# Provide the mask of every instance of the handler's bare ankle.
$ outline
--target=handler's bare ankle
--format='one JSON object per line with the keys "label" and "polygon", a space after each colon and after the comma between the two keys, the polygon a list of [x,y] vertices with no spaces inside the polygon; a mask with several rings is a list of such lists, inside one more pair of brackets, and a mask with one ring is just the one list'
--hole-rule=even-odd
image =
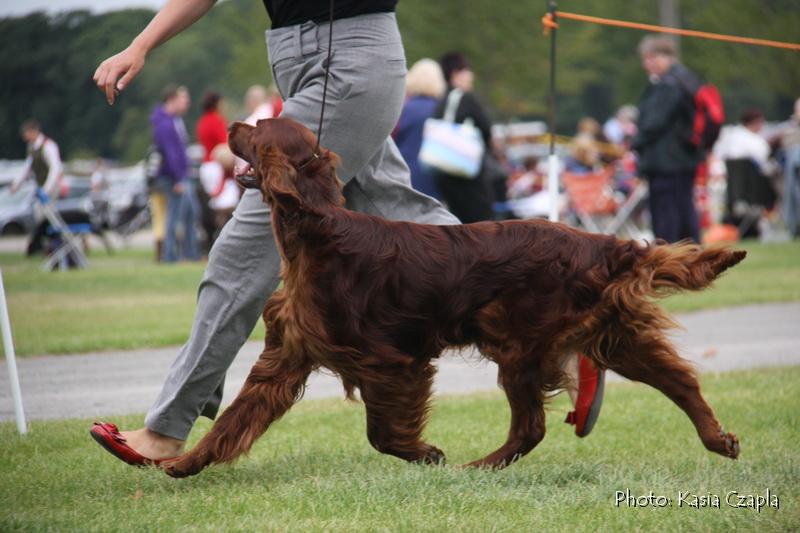
{"label": "handler's bare ankle", "polygon": [[155,460],[171,458],[181,454],[185,445],[185,441],[177,439],[160,434],[145,427],[137,430],[121,432],[130,447],[146,458]]}

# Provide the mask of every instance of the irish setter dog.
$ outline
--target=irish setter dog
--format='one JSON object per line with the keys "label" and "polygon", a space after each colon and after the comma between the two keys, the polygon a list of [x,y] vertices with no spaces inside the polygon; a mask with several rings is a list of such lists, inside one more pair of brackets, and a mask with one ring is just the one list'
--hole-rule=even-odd
{"label": "irish setter dog", "polygon": [[178,477],[195,474],[211,463],[228,463],[249,450],[254,442],[301,397],[309,373],[322,366],[339,375],[350,398],[357,387],[366,408],[368,440],[376,450],[413,462],[441,463],[445,454],[421,438],[428,414],[435,360],[445,348],[474,345],[499,367],[499,382],[507,396],[512,416],[506,443],[470,466],[504,467],[530,452],[545,436],[545,393],[564,386],[563,362],[576,351],[585,354],[596,365],[657,388],[687,413],[707,449],[733,459],[740,453],[737,436],[725,432],[701,394],[695,373],[666,338],[665,330],[675,325],[652,299],[681,289],[700,290],[744,257],[747,252],[704,248],[691,244],[647,246],[540,220],[496,222],[440,226],[391,221],[345,209],[341,186],[334,169],[339,157],[323,148],[315,155],[316,138],[310,130],[287,118],[261,120],[255,128],[238,122],[232,127],[229,144],[234,152],[252,165],[238,179],[243,186],[260,189],[271,208],[272,226],[282,258],[283,287],[270,298],[262,315],[267,328],[266,346],[238,396],[194,449],[164,466],[168,474]]}

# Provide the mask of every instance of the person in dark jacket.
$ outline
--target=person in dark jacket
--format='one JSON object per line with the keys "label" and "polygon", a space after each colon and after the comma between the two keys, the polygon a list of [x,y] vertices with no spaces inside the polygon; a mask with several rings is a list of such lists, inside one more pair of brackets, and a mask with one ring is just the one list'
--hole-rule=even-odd
{"label": "person in dark jacket", "polygon": [[[434,116],[440,118],[444,117],[447,98],[454,89],[464,92],[455,113],[455,123],[462,123],[469,118],[480,132],[485,144],[486,154],[492,150],[491,122],[483,107],[472,93],[474,75],[465,57],[459,52],[450,52],[441,57],[440,63],[447,85],[447,91]],[[483,167],[475,178],[468,179],[439,172],[435,172],[435,182],[451,212],[464,223],[493,219],[493,196],[484,175],[486,168],[486,155],[484,155]]]}
{"label": "person in dark jacket", "polygon": [[698,77],[677,61],[675,41],[666,36],[646,36],[640,44],[639,49],[643,67],[650,79],[639,104],[638,132],[631,146],[638,154],[638,171],[649,181],[650,195],[649,201],[654,236],[670,243],[689,238],[699,243],[699,226],[698,217],[693,201],[694,178],[702,153],[691,141],[695,108],[691,88],[699,84]]}
{"label": "person in dark jacket", "polygon": [[420,164],[418,158],[423,138],[423,132],[425,121],[433,116],[446,87],[440,66],[435,60],[424,58],[416,62],[409,71],[406,81],[406,100],[393,136],[398,148],[409,167],[411,178],[412,188],[429,196],[442,200],[442,196],[429,169]]}

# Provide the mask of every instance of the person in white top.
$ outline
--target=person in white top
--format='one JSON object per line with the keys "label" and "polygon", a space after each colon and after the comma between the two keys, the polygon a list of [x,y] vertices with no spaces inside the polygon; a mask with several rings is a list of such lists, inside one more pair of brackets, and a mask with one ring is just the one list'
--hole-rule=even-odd
{"label": "person in white top", "polygon": [[16,191],[24,181],[31,177],[35,179],[38,187],[42,188],[49,197],[56,197],[62,174],[63,167],[58,146],[54,141],[43,134],[40,125],[35,119],[25,120],[21,128],[21,135],[28,145],[26,158],[23,170],[11,184],[11,192]]}
{"label": "person in white top", "polygon": [[[276,116],[275,109],[270,101],[268,90],[262,85],[255,84],[249,87],[245,94],[244,99],[245,108],[248,115],[244,118],[243,122],[253,126],[260,120],[272,118]],[[246,162],[240,158],[235,157],[235,165],[237,168],[245,166]]]}
{"label": "person in white top", "polygon": [[760,134],[766,122],[763,113],[755,108],[742,113],[739,124],[725,128],[720,138],[715,145],[713,151],[714,155],[723,161],[737,159],[751,159],[759,168],[762,174],[769,175],[773,170],[769,159],[770,149],[768,141]]}
{"label": "person in white top", "polygon": [[603,133],[610,142],[619,145],[623,144],[626,138],[632,138],[637,132],[636,122],[638,118],[638,108],[630,104],[626,104],[619,108],[613,117],[609,118],[603,126]]}
{"label": "person in white top", "polygon": [[249,88],[245,94],[245,105],[248,115],[244,120],[245,123],[255,126],[258,120],[273,118],[275,115],[273,106],[270,101],[267,89],[261,85],[254,85]]}

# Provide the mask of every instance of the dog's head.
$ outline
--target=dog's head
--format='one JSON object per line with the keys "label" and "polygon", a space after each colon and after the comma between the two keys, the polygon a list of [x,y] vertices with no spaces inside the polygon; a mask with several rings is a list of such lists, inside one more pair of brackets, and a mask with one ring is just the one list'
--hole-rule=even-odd
{"label": "dog's head", "polygon": [[307,128],[294,120],[286,118],[258,120],[256,127],[236,121],[230,128],[229,145],[234,153],[248,163],[245,167],[237,170],[235,177],[238,183],[245,188],[255,188],[261,190],[265,201],[274,207],[281,206],[287,209],[297,209],[314,212],[319,212],[330,206],[344,204],[340,183],[335,173],[335,168],[339,162],[338,156],[329,150],[320,147],[314,152],[317,142],[315,135]]}

